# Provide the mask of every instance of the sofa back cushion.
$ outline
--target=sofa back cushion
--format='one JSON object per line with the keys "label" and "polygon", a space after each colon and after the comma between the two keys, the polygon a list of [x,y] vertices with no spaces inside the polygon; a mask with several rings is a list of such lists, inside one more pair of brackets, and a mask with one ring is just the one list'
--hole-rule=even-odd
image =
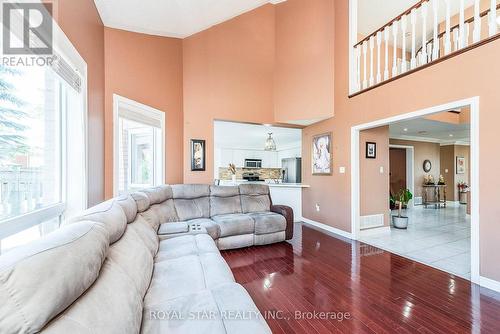
{"label": "sofa back cushion", "polygon": [[71,220],[70,223],[86,220],[89,221],[99,222],[103,224],[109,234],[110,243],[114,243],[121,237],[125,230],[127,223],[127,218],[121,206],[116,199],[112,199],[95,206],[85,211]]}
{"label": "sofa back cushion", "polygon": [[238,186],[210,186],[210,216],[214,216],[227,214],[242,213],[241,203],[239,190]]}
{"label": "sofa back cushion", "polygon": [[180,184],[178,185],[172,185],[174,204],[177,213],[178,221],[185,221],[198,218],[210,218],[210,207],[209,200],[210,190],[209,185],[198,185]]}
{"label": "sofa back cushion", "polygon": [[145,246],[149,251],[152,257],[156,255],[159,245],[159,240],[157,232],[152,228],[142,215],[138,215],[135,221],[127,226],[127,229],[134,230],[137,234],[142,240]]}
{"label": "sofa back cushion", "polygon": [[109,247],[108,253],[97,280],[89,289],[58,317],[45,328],[44,333],[65,333],[69,332],[86,333],[139,333],[142,317],[143,299],[150,284],[153,270],[153,253],[144,242],[144,236],[153,230],[138,216],[134,222],[130,223],[121,238]]}
{"label": "sofa back cushion", "polygon": [[241,198],[242,209],[243,213],[262,212],[266,212],[270,211],[271,203],[269,192],[269,186],[262,184],[240,184],[239,187]]}
{"label": "sofa back cushion", "polygon": [[98,278],[92,286],[78,299],[68,308],[56,318],[47,325],[42,332],[43,334],[78,333],[95,333],[118,334],[128,333],[139,334],[142,317],[143,299],[140,292],[135,287],[133,281],[120,265],[109,259],[104,262]]}
{"label": "sofa back cushion", "polygon": [[30,333],[39,332],[50,320],[63,311],[82,295],[97,279],[108,250],[109,242],[108,233],[102,224],[93,222],[84,221],[65,226],[41,239],[19,248],[13,250],[0,257],[0,325],[1,333]]}
{"label": "sofa back cushion", "polygon": [[123,195],[116,198],[117,203],[120,205],[125,214],[127,221],[127,223],[130,223],[134,221],[136,217],[137,213],[137,205],[134,199],[129,195]]}

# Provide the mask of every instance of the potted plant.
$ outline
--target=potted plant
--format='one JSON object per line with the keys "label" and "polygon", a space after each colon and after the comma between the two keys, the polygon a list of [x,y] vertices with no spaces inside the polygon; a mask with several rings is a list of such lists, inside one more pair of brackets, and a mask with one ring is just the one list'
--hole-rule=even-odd
{"label": "potted plant", "polygon": [[402,215],[402,212],[403,206],[407,206],[408,202],[413,198],[413,194],[407,189],[401,189],[397,195],[396,194],[396,199],[398,206],[398,215],[396,216],[392,216],[392,220],[393,224],[394,227],[400,229],[406,229],[408,225],[408,217]]}

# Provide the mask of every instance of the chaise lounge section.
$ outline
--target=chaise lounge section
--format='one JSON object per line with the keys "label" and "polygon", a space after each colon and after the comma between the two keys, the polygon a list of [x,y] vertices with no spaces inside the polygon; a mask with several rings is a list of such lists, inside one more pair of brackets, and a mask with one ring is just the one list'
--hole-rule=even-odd
{"label": "chaise lounge section", "polygon": [[168,185],[152,188],[110,200],[88,210],[72,220],[70,224],[36,242],[14,250],[0,257],[0,299],[5,302],[0,307],[0,327],[4,333],[162,333],[271,333],[269,328],[245,289],[235,282],[232,272],[218,250],[280,242],[293,235],[293,213],[285,207],[273,206],[266,185],[247,184],[236,187],[222,187],[203,185]]}

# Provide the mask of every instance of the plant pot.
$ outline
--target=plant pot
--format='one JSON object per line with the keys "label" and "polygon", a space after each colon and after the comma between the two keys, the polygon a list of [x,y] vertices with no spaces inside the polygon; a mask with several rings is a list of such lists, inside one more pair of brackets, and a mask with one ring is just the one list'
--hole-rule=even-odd
{"label": "plant pot", "polygon": [[408,225],[408,217],[400,216],[392,216],[392,222],[394,227],[400,229],[407,229]]}

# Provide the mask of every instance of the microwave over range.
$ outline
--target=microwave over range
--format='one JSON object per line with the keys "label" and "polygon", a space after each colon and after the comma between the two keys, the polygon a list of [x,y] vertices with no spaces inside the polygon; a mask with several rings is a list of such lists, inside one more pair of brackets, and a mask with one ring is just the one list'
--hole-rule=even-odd
{"label": "microwave over range", "polygon": [[258,159],[245,159],[245,163],[244,167],[247,168],[262,168],[262,160]]}

